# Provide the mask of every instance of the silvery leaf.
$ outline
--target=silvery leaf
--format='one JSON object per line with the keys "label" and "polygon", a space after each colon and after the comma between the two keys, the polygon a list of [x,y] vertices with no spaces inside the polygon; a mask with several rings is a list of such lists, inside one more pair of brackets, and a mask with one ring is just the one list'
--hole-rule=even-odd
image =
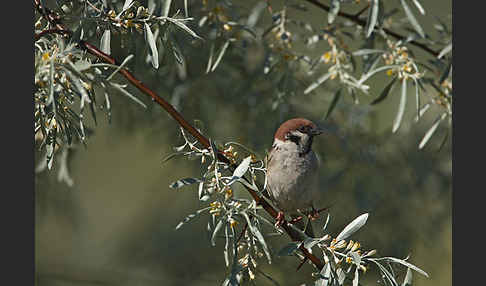
{"label": "silvery leaf", "polygon": [[371,34],[376,24],[378,19],[379,5],[379,0],[371,0],[370,3],[369,13],[368,15],[366,29],[366,37],[369,37]]}
{"label": "silvery leaf", "polygon": [[404,114],[407,98],[407,81],[406,79],[402,79],[402,83],[401,96],[399,104],[398,111],[394,120],[392,131],[394,133],[397,131],[400,126]]}
{"label": "silvery leaf", "polygon": [[151,57],[152,65],[155,69],[158,69],[159,65],[159,61],[158,52],[156,45],[155,39],[150,27],[146,22],[145,25],[145,38],[150,48],[151,53]]}
{"label": "silvery leaf", "polygon": [[304,94],[307,94],[316,88],[328,79],[332,74],[333,73],[329,72],[327,73],[326,73],[320,77],[306,89],[305,88]]}
{"label": "silvery leaf", "polygon": [[419,145],[419,149],[422,149],[426,144],[434,133],[438,127],[441,122],[446,118],[447,114],[447,113],[444,112],[437,118],[432,126],[431,126],[422,139]]}
{"label": "silvery leaf", "polygon": [[404,260],[393,257],[385,257],[381,258],[377,258],[374,260],[379,261],[385,261],[402,264],[403,265],[414,270],[423,275],[427,277],[429,277],[429,276],[426,272],[414,265]]}
{"label": "silvery leaf", "polygon": [[251,156],[249,156],[242,160],[242,161],[234,171],[233,173],[233,177],[236,177],[241,178],[247,171],[250,165],[251,161]]}
{"label": "silvery leaf", "polygon": [[180,188],[187,185],[191,185],[192,184],[201,182],[202,181],[196,178],[183,178],[169,185],[169,187],[175,189]]}
{"label": "silvery leaf", "polygon": [[100,48],[102,52],[109,55],[111,54],[111,50],[110,46],[111,40],[111,32],[108,28],[107,30],[105,30],[101,38]]}
{"label": "silvery leaf", "polygon": [[412,284],[412,275],[413,277],[412,273],[411,268],[408,268],[407,271],[406,275],[403,282],[401,286],[411,286]]}
{"label": "silvery leaf", "polygon": [[328,15],[328,24],[334,23],[333,22],[334,20],[339,11],[340,7],[340,0],[331,0],[331,6]]}
{"label": "silvery leaf", "polygon": [[410,8],[406,2],[405,0],[400,0],[401,2],[402,7],[403,7],[408,19],[413,27],[422,38],[425,38],[425,36],[424,32],[422,28],[413,14]]}
{"label": "silvery leaf", "polygon": [[350,236],[362,227],[366,222],[369,214],[367,213],[366,213],[359,216],[346,226],[336,238],[337,242],[338,241],[348,238]]}

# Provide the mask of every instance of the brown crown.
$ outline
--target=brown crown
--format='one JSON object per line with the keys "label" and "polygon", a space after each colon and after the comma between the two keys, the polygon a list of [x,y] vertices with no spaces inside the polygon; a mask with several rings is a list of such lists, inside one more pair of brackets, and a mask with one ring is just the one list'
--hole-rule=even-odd
{"label": "brown crown", "polygon": [[316,126],[312,121],[302,118],[295,118],[288,120],[281,124],[279,128],[277,130],[275,134],[274,138],[282,141],[286,141],[285,136],[289,131],[296,130],[301,127],[304,126],[309,126],[313,129],[317,127]]}

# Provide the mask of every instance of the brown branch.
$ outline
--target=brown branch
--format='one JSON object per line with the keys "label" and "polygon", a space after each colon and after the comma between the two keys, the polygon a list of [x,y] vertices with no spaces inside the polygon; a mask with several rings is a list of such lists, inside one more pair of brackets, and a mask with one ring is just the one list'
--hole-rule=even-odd
{"label": "brown branch", "polygon": [[[345,18],[363,27],[367,26],[366,25],[366,20],[359,18],[362,11],[354,15],[339,11],[338,16]],[[439,55],[439,52],[432,49],[426,45],[413,40],[409,42],[410,44],[420,48],[423,50],[436,57]],[[399,40],[405,40],[407,37],[399,34],[387,28],[382,28],[384,32],[390,35]],[[320,3],[318,0],[304,0],[328,12],[330,11],[330,7],[325,4]]]}
{"label": "brown branch", "polygon": [[[170,114],[173,119],[183,128],[198,140],[198,142],[208,149],[211,147],[210,141],[205,137],[201,133],[185,120],[179,112],[175,110],[173,106],[166,101],[145,85],[127,70],[122,68],[120,72],[127,80],[143,93],[149,96]],[[40,0],[34,0],[34,4],[37,9],[45,19],[59,30],[66,31],[65,34],[70,36],[70,31],[63,27],[58,16],[53,12],[44,7],[41,6]],[[106,54],[91,44],[81,40],[78,45],[96,57],[108,63],[115,65],[120,65],[114,58]],[[278,213],[264,198],[259,196],[257,192],[245,186],[248,191],[257,204],[261,206],[268,214],[274,218],[276,218]],[[307,257],[318,269],[322,269],[324,265],[322,261],[311,253],[302,245],[300,249],[306,258]],[[299,241],[298,237],[294,235],[288,222],[285,220],[281,226],[293,241]],[[232,169],[236,168],[222,152],[215,150],[220,161],[230,164]]]}
{"label": "brown branch", "polygon": [[40,32],[39,33],[34,35],[34,37],[36,41],[42,37],[46,35],[53,34],[69,35],[70,34],[69,31],[65,30],[53,29],[48,29]]}

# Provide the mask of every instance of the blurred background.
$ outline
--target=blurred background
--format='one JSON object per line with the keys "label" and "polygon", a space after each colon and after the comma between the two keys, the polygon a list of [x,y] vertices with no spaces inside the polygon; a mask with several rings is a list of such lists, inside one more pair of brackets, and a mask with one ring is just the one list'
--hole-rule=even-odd
{"label": "blurred background", "polygon": [[[415,101],[411,100],[399,131],[392,135],[391,128],[398,104],[398,90],[377,106],[367,105],[383,89],[385,77],[377,76],[371,82],[371,96],[362,95],[360,104],[353,105],[351,98],[342,99],[328,120],[323,120],[333,96],[331,85],[313,94],[288,96],[277,106],[271,107],[276,97],[265,85],[265,79],[251,80],[255,75],[254,66],[259,62],[257,45],[251,46],[253,58],[243,61],[238,53],[228,53],[216,72],[204,74],[208,47],[198,47],[201,52],[197,55],[181,41],[181,49],[191,55],[186,63],[187,73],[182,79],[161,68],[156,73],[144,60],[144,56],[130,67],[148,86],[175,105],[187,120],[202,122],[205,135],[221,143],[235,141],[250,147],[262,156],[271,145],[274,131],[282,121],[294,117],[306,117],[326,127],[330,132],[315,141],[314,148],[323,161],[320,184],[323,191],[320,206],[330,206],[330,234],[337,235],[345,225],[364,212],[370,213],[367,224],[350,239],[359,240],[364,249],[377,249],[379,256],[410,257],[410,261],[427,272],[429,278],[414,274],[414,285],[452,285],[452,149],[450,137],[442,149],[438,151],[447,128],[440,128],[425,148],[419,151],[417,146],[437,114],[430,110],[418,124],[413,121]],[[162,164],[162,159],[183,143],[177,124],[159,107],[132,88],[133,93],[150,106],[146,111],[121,95],[112,95],[112,123],[100,112],[87,146],[74,147],[69,154],[69,172],[74,183],[73,187],[57,180],[58,164],[51,172],[43,171],[35,175],[35,261],[37,285],[188,285],[221,285],[226,275],[223,254],[223,240],[211,248],[206,231],[207,216],[202,216],[176,231],[175,226],[188,215],[206,205],[197,198],[197,185],[174,190],[167,186],[182,177],[197,177],[201,175],[200,162],[178,157]],[[275,257],[269,266],[262,260],[262,269],[282,285],[311,285],[313,267],[305,264],[299,272],[295,272],[299,262],[295,257]],[[426,16],[416,14],[425,31],[431,31],[436,16],[451,22],[452,1],[420,1],[427,12]],[[318,25],[325,25],[325,12],[313,9],[299,15]],[[286,236],[268,238],[274,252],[289,241]],[[365,276],[366,285],[376,285],[375,269],[371,268]],[[117,47],[113,38],[112,50],[115,57],[121,59],[129,52]],[[256,285],[273,285],[271,281],[258,277]],[[35,163],[39,164],[42,156],[36,151]],[[243,189],[234,195],[248,197]],[[252,7],[257,1],[248,1],[245,6]],[[316,48],[316,55],[323,52]]]}

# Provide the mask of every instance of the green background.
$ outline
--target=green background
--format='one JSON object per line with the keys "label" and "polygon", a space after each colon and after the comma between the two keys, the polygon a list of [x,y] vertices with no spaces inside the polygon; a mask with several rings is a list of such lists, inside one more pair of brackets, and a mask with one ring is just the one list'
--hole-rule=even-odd
{"label": "green background", "polygon": [[[173,152],[172,147],[183,143],[177,125],[163,110],[139,93],[132,91],[150,106],[146,111],[119,95],[112,95],[113,119],[110,125],[100,111],[94,135],[88,139],[88,148],[78,147],[71,154],[70,171],[75,183],[73,188],[56,181],[57,170],[35,174],[35,253],[36,281],[38,285],[221,285],[227,272],[222,252],[224,241],[218,241],[216,247],[211,247],[206,232],[207,216],[202,216],[175,232],[174,227],[187,215],[206,205],[197,199],[197,187],[191,186],[175,190],[168,188],[169,184],[182,177],[200,177],[199,162],[178,157],[161,165],[162,158]],[[202,75],[207,53],[201,52],[201,61],[188,62],[189,84],[177,107],[187,120],[201,120],[204,124],[204,133],[218,142],[236,141],[252,148],[262,155],[271,146],[273,133],[282,121],[296,116],[309,118],[324,125],[330,132],[315,139],[314,149],[323,160],[320,184],[322,190],[321,207],[331,204],[329,232],[335,236],[350,221],[364,212],[370,213],[367,224],[350,239],[361,241],[362,248],[379,250],[377,256],[392,256],[403,258],[410,254],[410,261],[430,274],[430,279],[415,274],[414,285],[452,285],[452,156],[450,139],[441,152],[436,152],[447,127],[440,128],[423,151],[416,147],[437,114],[432,109],[418,124],[413,121],[415,101],[409,99],[404,120],[398,132],[392,135],[391,127],[398,105],[398,88],[387,100],[376,106],[367,105],[381,90],[389,79],[378,75],[371,83],[371,96],[361,95],[362,104],[352,105],[347,95],[326,122],[322,121],[333,95],[321,89],[311,94],[290,97],[275,110],[271,109],[270,94],[250,92],[232,82],[227,82],[226,77],[236,71],[222,65],[212,74]],[[294,271],[300,262],[294,257],[275,257],[271,266],[261,259],[261,268],[282,285],[298,285],[312,282],[312,266],[306,265],[298,272]],[[426,31],[433,33],[433,14],[451,23],[452,1],[420,1],[427,12],[426,16],[415,14]],[[133,71],[163,97],[174,100],[171,90],[158,84],[168,79],[150,71],[149,66],[139,62]],[[326,13],[312,8],[307,14],[299,14],[315,24],[327,19]],[[268,238],[273,251],[289,241],[287,236]],[[376,285],[376,269],[372,267],[364,276],[364,285]],[[257,279],[257,285],[273,285],[260,275]],[[247,196],[246,191],[237,189],[235,196]],[[36,165],[41,156],[36,152]]]}

